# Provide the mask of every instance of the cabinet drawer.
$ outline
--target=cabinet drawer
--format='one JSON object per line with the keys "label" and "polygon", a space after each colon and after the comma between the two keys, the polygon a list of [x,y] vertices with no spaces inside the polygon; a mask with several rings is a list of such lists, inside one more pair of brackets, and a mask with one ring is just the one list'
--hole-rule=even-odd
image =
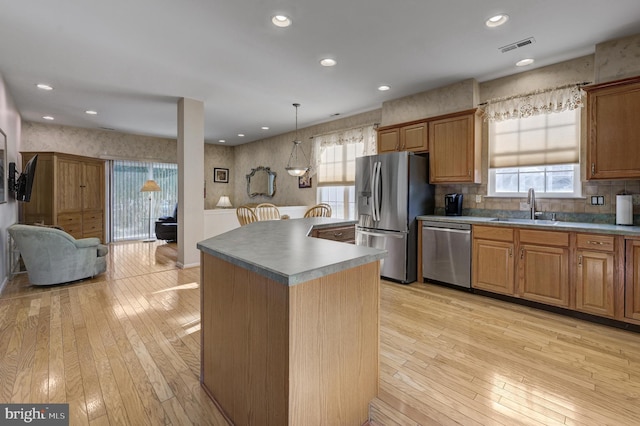
{"label": "cabinet drawer", "polygon": [[68,213],[64,214],[59,214],[57,218],[57,225],[64,227],[73,225],[77,227],[81,226],[82,220],[82,213]]}
{"label": "cabinet drawer", "polygon": [[315,231],[315,237],[325,239],[344,242],[353,242],[355,239],[355,226],[349,226],[345,227],[340,227],[323,229]]}
{"label": "cabinet drawer", "polygon": [[102,212],[100,211],[86,211],[88,212],[83,212],[82,216],[83,222],[92,221],[97,221],[102,222],[103,216]]}
{"label": "cabinet drawer", "polygon": [[569,247],[569,233],[567,232],[544,231],[527,229],[519,229],[520,243],[526,243],[539,244],[547,246],[556,246]]}
{"label": "cabinet drawer", "polygon": [[95,233],[102,233],[103,228],[101,220],[91,220],[87,221],[84,221],[82,227],[83,231],[83,235],[85,235]]}
{"label": "cabinet drawer", "polygon": [[473,228],[473,236],[474,238],[499,241],[503,241],[512,242],[514,239],[514,231],[512,228],[493,226],[482,226],[474,225]]}
{"label": "cabinet drawer", "polygon": [[581,249],[586,249],[611,252],[614,251],[614,237],[607,235],[581,234],[577,234],[577,247]]}

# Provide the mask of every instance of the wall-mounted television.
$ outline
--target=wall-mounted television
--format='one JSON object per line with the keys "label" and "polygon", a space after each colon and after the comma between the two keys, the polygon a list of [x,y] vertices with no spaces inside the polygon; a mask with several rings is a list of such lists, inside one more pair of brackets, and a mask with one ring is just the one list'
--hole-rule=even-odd
{"label": "wall-mounted television", "polygon": [[15,163],[10,163],[9,178],[9,189],[15,193],[15,199],[19,201],[26,202],[30,201],[33,184],[34,181],[38,155],[37,154],[27,162],[23,171],[19,175],[17,179],[14,177],[18,173],[15,168]]}

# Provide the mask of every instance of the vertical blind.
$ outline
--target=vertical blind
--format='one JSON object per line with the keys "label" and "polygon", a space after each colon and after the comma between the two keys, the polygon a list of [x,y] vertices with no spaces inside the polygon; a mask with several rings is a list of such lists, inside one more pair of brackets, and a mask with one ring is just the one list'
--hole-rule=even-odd
{"label": "vertical blind", "polygon": [[[111,241],[118,241],[147,238],[157,217],[172,215],[178,199],[177,189],[178,185],[177,179],[178,175],[177,164],[128,161],[117,160],[112,162],[111,177]],[[145,193],[139,192],[142,186],[147,179],[154,179],[161,188],[160,192]],[[151,224],[149,220],[149,194],[151,194]]]}

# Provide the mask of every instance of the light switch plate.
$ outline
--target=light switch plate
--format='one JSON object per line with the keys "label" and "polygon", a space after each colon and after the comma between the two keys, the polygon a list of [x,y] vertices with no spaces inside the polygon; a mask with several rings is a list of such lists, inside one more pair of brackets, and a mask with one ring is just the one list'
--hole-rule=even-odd
{"label": "light switch plate", "polygon": [[481,203],[482,201],[482,195],[478,194],[476,194],[475,198],[475,202],[477,203]]}

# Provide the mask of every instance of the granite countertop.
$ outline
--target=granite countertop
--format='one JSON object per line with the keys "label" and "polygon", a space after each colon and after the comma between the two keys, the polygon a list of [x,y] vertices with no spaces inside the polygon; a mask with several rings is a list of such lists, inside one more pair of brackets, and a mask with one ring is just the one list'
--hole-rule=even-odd
{"label": "granite countertop", "polygon": [[312,218],[265,221],[255,222],[197,243],[197,247],[203,252],[242,267],[288,286],[296,285],[314,279],[382,259],[386,256],[387,251],[363,246],[310,237],[311,230],[337,226],[355,225],[356,221],[318,217]]}
{"label": "granite countertop", "polygon": [[640,236],[640,226],[633,226],[591,223],[542,220],[493,218],[494,217],[458,216],[440,216],[425,215],[417,217],[418,220],[428,220],[442,222],[448,222],[491,225],[508,226],[522,228],[530,228],[559,231],[581,231],[606,234],[631,236],[636,237]]}

